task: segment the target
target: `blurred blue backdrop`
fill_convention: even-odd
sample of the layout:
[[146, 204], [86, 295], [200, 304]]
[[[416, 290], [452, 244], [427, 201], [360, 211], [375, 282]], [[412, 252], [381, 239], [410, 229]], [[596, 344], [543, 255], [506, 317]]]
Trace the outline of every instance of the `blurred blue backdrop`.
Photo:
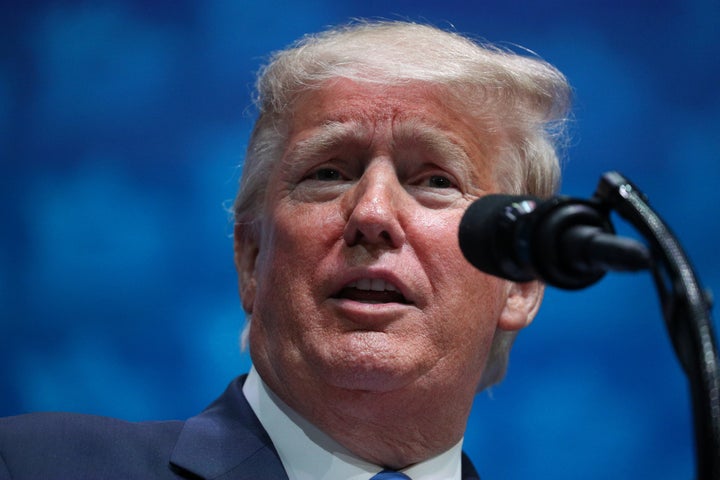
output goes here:
[[[226, 0], [9, 2], [0, 21], [0, 159], [3, 168], [0, 183], [0, 416], [36, 410], [70, 410], [133, 419], [185, 418], [198, 412], [250, 363], [237, 344], [244, 320], [237, 296], [226, 202], [235, 195], [238, 170], [254, 116], [249, 97], [255, 73], [269, 52], [283, 47], [300, 35], [356, 17], [402, 18], [431, 22], [495, 42], [529, 47], [565, 72], [576, 89], [574, 139], [565, 168], [564, 193], [588, 197], [602, 172], [617, 168], [635, 181], [681, 238], [707, 288], [720, 288], [718, 191], [720, 165], [720, 4], [715, 0], [550, 0], [543, 2], [392, 1], [348, 0], [243, 2]], [[539, 317], [518, 339], [506, 382], [478, 397], [466, 438], [466, 448], [485, 479], [691, 479], [694, 466], [691, 420], [686, 383], [670, 347], [650, 277], [646, 274], [612, 274], [591, 289], [571, 293], [549, 289]]]

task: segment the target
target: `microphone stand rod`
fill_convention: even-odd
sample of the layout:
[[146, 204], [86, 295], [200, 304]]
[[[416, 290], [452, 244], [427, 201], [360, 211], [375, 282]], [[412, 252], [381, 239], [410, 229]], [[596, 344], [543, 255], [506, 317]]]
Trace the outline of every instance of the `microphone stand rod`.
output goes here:
[[636, 227], [649, 243], [653, 254], [653, 275], [660, 300], [666, 325], [676, 354], [689, 381], [693, 410], [696, 453], [697, 480], [720, 480], [720, 372], [717, 347], [710, 315], [710, 296], [704, 292], [692, 267], [678, 240], [654, 210], [649, 206], [644, 195], [628, 180], [617, 172], [607, 172], [601, 178], [594, 197], [614, 208], [618, 214]]

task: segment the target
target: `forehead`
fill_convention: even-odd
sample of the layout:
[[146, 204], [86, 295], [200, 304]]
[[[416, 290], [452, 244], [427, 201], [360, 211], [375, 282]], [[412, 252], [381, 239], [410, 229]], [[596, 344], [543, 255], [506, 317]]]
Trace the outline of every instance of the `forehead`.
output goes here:
[[499, 137], [480, 122], [480, 115], [471, 115], [469, 110], [461, 108], [457, 100], [439, 87], [417, 82], [404, 85], [383, 85], [367, 82], [361, 83], [345, 79], [339, 79], [325, 84], [302, 95], [296, 103], [290, 123], [289, 137], [291, 144], [330, 125], [344, 124], [355, 131], [355, 138], [363, 137], [374, 140], [399, 140], [398, 135], [402, 133], [416, 140], [423, 140], [416, 135], [419, 130], [443, 136], [446, 140], [464, 151], [465, 157], [471, 160], [470, 168], [481, 176], [486, 176], [496, 156]]
[[468, 126], [469, 115], [463, 115], [448, 107], [446, 95], [438, 88], [419, 83], [404, 85], [383, 85], [367, 82], [361, 83], [346, 79], [338, 79], [325, 83], [301, 96], [295, 106], [292, 124], [297, 128], [318, 125], [329, 122], [346, 122], [379, 123], [412, 120], [425, 122], [450, 131], [459, 131]]

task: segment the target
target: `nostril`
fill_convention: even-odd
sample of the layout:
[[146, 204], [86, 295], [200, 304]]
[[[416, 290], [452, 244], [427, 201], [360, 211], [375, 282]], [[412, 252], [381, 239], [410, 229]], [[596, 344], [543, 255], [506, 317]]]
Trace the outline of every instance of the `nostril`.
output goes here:
[[346, 244], [349, 246], [354, 246], [363, 243], [374, 243], [393, 244], [393, 235], [387, 230], [382, 230], [376, 233], [372, 232], [368, 235], [365, 234], [362, 229], [346, 229], [344, 236]]
[[358, 244], [359, 244], [362, 239], [363, 235], [361, 231], [357, 230], [348, 234], [347, 230], [345, 236], [345, 241], [348, 246], [354, 246]]

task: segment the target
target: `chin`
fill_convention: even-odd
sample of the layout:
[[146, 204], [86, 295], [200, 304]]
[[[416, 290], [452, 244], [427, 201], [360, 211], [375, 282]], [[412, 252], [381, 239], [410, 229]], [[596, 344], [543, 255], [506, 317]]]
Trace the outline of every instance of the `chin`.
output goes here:
[[403, 389], [418, 381], [428, 369], [428, 360], [417, 356], [418, 350], [407, 344], [397, 345], [386, 339], [371, 341], [374, 336], [387, 336], [376, 332], [364, 332], [352, 340], [345, 338], [343, 342], [333, 342], [331, 348], [324, 348], [316, 358], [315, 371], [320, 372], [326, 383], [334, 387], [347, 390], [383, 393]]
[[373, 370], [369, 369], [352, 368], [347, 371], [342, 373], [333, 371], [331, 376], [327, 378], [327, 382], [333, 387], [353, 392], [362, 393], [388, 393], [403, 390], [412, 384], [416, 377], [380, 369]]

